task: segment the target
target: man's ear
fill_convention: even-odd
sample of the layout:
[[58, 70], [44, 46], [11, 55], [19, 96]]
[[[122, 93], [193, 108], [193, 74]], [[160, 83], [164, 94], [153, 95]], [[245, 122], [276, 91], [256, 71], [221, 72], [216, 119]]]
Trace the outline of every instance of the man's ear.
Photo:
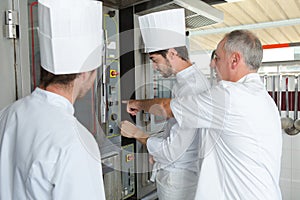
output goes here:
[[241, 56], [239, 52], [233, 52], [230, 58], [231, 60], [231, 67], [234, 71], [236, 69], [241, 60]]
[[81, 72], [78, 77], [81, 81], [86, 81], [84, 80], [88, 78], [88, 72]]
[[169, 57], [172, 59], [175, 57], [173, 56], [177, 56], [178, 53], [177, 52], [174, 48], [170, 48], [168, 52], [169, 53]]

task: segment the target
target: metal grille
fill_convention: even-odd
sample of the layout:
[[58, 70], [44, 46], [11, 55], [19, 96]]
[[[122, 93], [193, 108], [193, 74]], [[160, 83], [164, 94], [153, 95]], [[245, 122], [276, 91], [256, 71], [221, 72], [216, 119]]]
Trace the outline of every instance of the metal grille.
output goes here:
[[[216, 23], [216, 21], [215, 21], [188, 9], [184, 8], [185, 12], [185, 16], [186, 28], [189, 29], [194, 29], [209, 25]], [[149, 13], [162, 11], [166, 10], [182, 8], [183, 7], [175, 3], [167, 3], [169, 4], [164, 4], [160, 6], [157, 6], [153, 8], [143, 11], [138, 14], [142, 15], [149, 14]]]
[[195, 29], [200, 27], [209, 25], [217, 23], [215, 21], [206, 17], [201, 15], [196, 15], [198, 16], [194, 16], [186, 18], [186, 28], [189, 29]]

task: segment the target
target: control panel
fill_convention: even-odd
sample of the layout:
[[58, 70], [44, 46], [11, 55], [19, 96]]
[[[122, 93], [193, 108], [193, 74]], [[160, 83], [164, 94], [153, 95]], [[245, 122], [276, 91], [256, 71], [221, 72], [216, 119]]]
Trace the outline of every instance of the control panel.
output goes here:
[[100, 91], [98, 90], [97, 94], [100, 100], [99, 112], [101, 121], [102, 127], [107, 138], [111, 138], [115, 137], [120, 136], [118, 125], [118, 123], [120, 120], [120, 87], [119, 85], [120, 81], [119, 70], [120, 72], [119, 59], [119, 47], [118, 24], [118, 11], [110, 9], [104, 9], [103, 21], [104, 35], [105, 47], [105, 51], [103, 60], [104, 65], [99, 74], [101, 76], [100, 80], [98, 84], [98, 89], [100, 86]]
[[[106, 159], [102, 159], [103, 163], [103, 169], [110, 169], [114, 171], [108, 172], [106, 176], [104, 176], [104, 182], [106, 195], [106, 199], [111, 200], [120, 199], [126, 199], [132, 197], [135, 193], [135, 167], [134, 148], [134, 144], [129, 144], [121, 147], [121, 139], [120, 130], [118, 125], [121, 120], [121, 94], [120, 83], [119, 38], [119, 29], [118, 10], [112, 9], [104, 6], [103, 15], [103, 20], [104, 38], [105, 44], [103, 60], [103, 65], [98, 72], [97, 97], [98, 120], [104, 133], [105, 141], [109, 141], [104, 144], [105, 148], [101, 149], [101, 153], [105, 156], [114, 151], [119, 151], [118, 153], [119, 157], [115, 157], [114, 161], [119, 160], [120, 167], [115, 167], [111, 168], [108, 164], [111, 164]], [[119, 181], [122, 184], [119, 191]], [[114, 192], [119, 195], [113, 194]]]
[[135, 163], [134, 144], [128, 144], [130, 145], [123, 146], [122, 149], [122, 168], [122, 179], [123, 195], [123, 199], [125, 199], [135, 194], [135, 173], [134, 175], [135, 169]]

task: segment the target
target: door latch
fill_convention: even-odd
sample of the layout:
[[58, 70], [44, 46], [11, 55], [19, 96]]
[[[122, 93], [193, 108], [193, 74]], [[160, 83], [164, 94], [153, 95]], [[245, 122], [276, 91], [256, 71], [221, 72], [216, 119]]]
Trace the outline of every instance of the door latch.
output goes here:
[[6, 10], [5, 13], [5, 19], [4, 34], [6, 38], [11, 39], [15, 39], [19, 37], [19, 26], [18, 11], [12, 10]]
[[151, 121], [151, 117], [150, 113], [146, 112], [143, 112], [142, 114], [142, 118], [143, 122], [150, 122]]

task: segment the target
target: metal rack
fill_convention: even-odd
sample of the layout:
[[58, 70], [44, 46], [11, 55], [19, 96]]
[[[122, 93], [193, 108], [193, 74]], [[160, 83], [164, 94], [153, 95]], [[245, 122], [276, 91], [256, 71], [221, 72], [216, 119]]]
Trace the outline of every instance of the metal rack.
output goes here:
[[279, 113], [281, 117], [281, 121], [284, 132], [290, 135], [297, 135], [300, 131], [300, 119], [298, 119], [300, 106], [299, 103], [299, 94], [300, 70], [300, 61], [287, 61], [283, 62], [269, 63], [264, 63], [258, 72], [268, 92], [273, 99], [276, 104], [278, 108]]

